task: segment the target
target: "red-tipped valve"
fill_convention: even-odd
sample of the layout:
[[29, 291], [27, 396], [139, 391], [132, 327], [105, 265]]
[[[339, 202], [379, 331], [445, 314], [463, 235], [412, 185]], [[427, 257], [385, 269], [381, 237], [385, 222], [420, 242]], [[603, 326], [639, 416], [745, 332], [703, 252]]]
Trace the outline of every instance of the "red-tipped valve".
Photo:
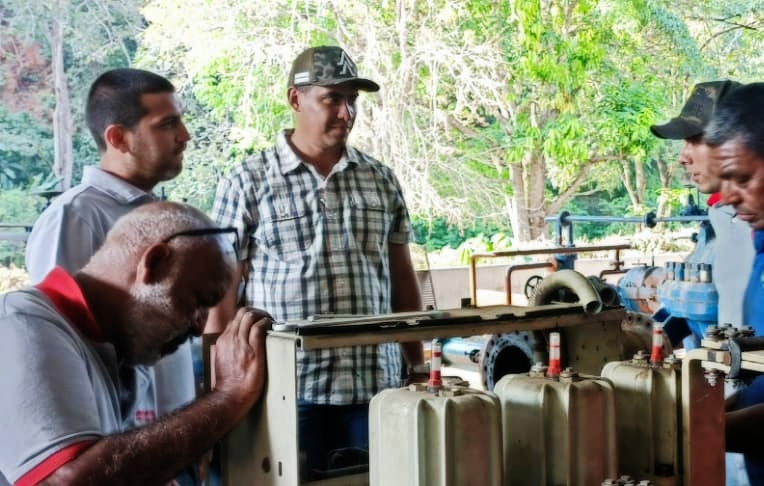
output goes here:
[[432, 391], [437, 391], [442, 387], [441, 366], [442, 356], [441, 345], [438, 339], [433, 339], [431, 347], [431, 357], [430, 376], [428, 384], [428, 389]]
[[659, 323], [654, 323], [652, 333], [652, 347], [650, 359], [651, 364], [655, 365], [659, 365], [663, 360], [663, 325]]
[[560, 332], [551, 332], [549, 342], [549, 363], [547, 371], [547, 377], [559, 377], [561, 372], [560, 351]]

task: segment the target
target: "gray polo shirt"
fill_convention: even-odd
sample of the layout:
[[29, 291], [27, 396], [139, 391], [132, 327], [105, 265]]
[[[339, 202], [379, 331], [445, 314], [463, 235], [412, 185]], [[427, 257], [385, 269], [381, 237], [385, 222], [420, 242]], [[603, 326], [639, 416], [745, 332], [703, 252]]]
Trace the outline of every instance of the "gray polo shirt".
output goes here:
[[[96, 167], [85, 167], [82, 182], [56, 198], [37, 220], [28, 239], [26, 251], [26, 266], [32, 285], [42, 281], [49, 271], [58, 265], [73, 274], [83, 267], [104, 241], [107, 233], [119, 218], [138, 206], [157, 200], [156, 195], [144, 191], [111, 174]], [[161, 359], [153, 369], [157, 386], [158, 402], [158, 414], [163, 415], [193, 400], [196, 392], [190, 343], [186, 342], [174, 353]]]
[[753, 244], [752, 229], [748, 223], [734, 218], [735, 212], [734, 207], [727, 205], [718, 204], [709, 208], [708, 215], [716, 236], [716, 246], [712, 269], [714, 283], [718, 293], [718, 320], [720, 324], [729, 323], [739, 327], [743, 322], [743, 301], [750, 274], [752, 269], [755, 252]]
[[0, 375], [0, 467], [0, 485], [12, 484], [24, 475], [32, 474], [38, 479], [58, 468], [57, 454], [150, 421], [155, 409], [155, 398], [151, 384], [144, 380], [146, 367], [120, 368], [112, 344], [103, 341], [96, 323], [88, 318], [89, 312], [71, 277], [58, 269], [46, 282], [49, 288], [56, 288], [60, 300], [65, 300], [70, 317], [65, 317], [44, 292], [35, 288], [0, 295], [0, 368], [4, 370]]
[[103, 242], [108, 231], [118, 218], [140, 205], [156, 200], [154, 195], [141, 190], [118, 178], [96, 167], [85, 167], [82, 182], [56, 198], [35, 222], [27, 243], [25, 264], [32, 284], [40, 282], [54, 266], [61, 266], [70, 273], [74, 273], [84, 266]]

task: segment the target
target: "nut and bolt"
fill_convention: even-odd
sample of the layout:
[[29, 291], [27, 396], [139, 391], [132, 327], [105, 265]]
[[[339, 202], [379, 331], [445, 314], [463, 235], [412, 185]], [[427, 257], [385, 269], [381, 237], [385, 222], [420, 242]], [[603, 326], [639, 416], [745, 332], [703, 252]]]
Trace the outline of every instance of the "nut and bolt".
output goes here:
[[573, 367], [568, 367], [561, 371], [559, 378], [560, 382], [567, 383], [575, 382], [580, 380], [579, 374]]
[[739, 331], [736, 327], [731, 324], [727, 323], [720, 326], [720, 332], [724, 338], [731, 338], [737, 336]]
[[529, 377], [541, 378], [545, 377], [548, 367], [542, 362], [536, 362], [531, 368], [529, 372]]
[[713, 387], [716, 386], [722, 376], [719, 370], [711, 369], [709, 370], [705, 370], [705, 378], [709, 386]]
[[642, 364], [646, 363], [649, 358], [649, 356], [645, 350], [640, 349], [633, 355], [632, 359], [632, 363], [635, 364]]
[[748, 325], [744, 325], [739, 328], [738, 327], [737, 337], [751, 337], [755, 335], [755, 332], [752, 326]]
[[464, 389], [459, 387], [442, 387], [438, 392], [438, 396], [443, 397], [455, 397], [460, 396], [464, 394]]
[[711, 325], [706, 328], [704, 332], [704, 338], [711, 340], [718, 340], [722, 338], [723, 331], [721, 330], [719, 326], [715, 325]]
[[663, 367], [666, 368], [671, 368], [681, 363], [682, 362], [678, 359], [672, 354], [669, 354], [663, 361]]

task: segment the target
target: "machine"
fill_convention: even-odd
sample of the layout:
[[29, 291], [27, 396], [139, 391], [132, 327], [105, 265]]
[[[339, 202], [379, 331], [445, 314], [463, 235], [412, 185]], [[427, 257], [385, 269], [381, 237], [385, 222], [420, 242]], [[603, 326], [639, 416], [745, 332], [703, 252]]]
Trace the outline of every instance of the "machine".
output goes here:
[[[384, 484], [393, 476], [397, 484], [445, 486], [477, 484], [516, 485], [530, 470], [543, 485], [636, 484], [666, 486], [724, 483], [724, 402], [720, 382], [724, 374], [734, 378], [746, 370], [764, 371], [764, 359], [750, 350], [764, 343], [743, 341], [738, 331], [714, 327], [715, 303], [708, 263], [690, 260], [661, 267], [642, 267], [626, 271], [617, 288], [564, 267], [536, 283], [528, 307], [510, 305], [474, 307], [469, 299], [462, 308], [375, 316], [364, 316], [279, 323], [267, 337], [269, 380], [263, 401], [222, 441], [223, 484], [345, 486]], [[481, 371], [484, 391], [466, 389], [463, 382], [434, 392], [423, 387], [386, 392], [374, 398], [370, 420], [373, 441], [369, 465], [327, 473], [318, 481], [304, 481], [297, 440], [295, 349], [320, 349], [340, 346], [434, 339], [441, 343], [443, 363]], [[700, 349], [690, 350], [682, 362], [673, 357], [668, 341], [655, 343], [656, 331], [672, 319], [681, 319], [699, 338]], [[209, 366], [215, 336], [204, 336], [207, 385], [213, 371]], [[564, 371], [551, 376], [543, 363], [556, 356]], [[584, 467], [595, 452], [576, 455], [574, 451], [597, 451], [602, 470]], [[707, 249], [695, 252], [702, 259], [713, 253]], [[697, 221], [703, 216], [681, 216], [682, 220]], [[641, 350], [653, 349], [649, 360]], [[567, 214], [560, 222], [576, 220]], [[713, 245], [712, 235], [702, 244]], [[488, 453], [490, 461], [477, 460]], [[565, 444], [580, 444], [571, 450]], [[517, 448], [525, 440], [530, 446]]]

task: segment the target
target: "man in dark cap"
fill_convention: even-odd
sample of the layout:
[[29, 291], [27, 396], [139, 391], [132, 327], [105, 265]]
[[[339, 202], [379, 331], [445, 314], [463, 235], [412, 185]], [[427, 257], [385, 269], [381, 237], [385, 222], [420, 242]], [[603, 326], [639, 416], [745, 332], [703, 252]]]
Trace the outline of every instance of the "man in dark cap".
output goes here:
[[[377, 83], [359, 76], [355, 63], [340, 46], [322, 46], [306, 49], [294, 61], [288, 80], [287, 99], [294, 113], [295, 127], [279, 133], [275, 146], [234, 167], [219, 184], [212, 218], [219, 224], [238, 228], [241, 245], [238, 279], [244, 276], [246, 303], [267, 310], [277, 321], [302, 320], [317, 314], [345, 314], [372, 315], [421, 309], [421, 296], [407, 245], [412, 231], [400, 184], [390, 168], [346, 143], [357, 115], [356, 104], [359, 91], [378, 92]], [[401, 385], [402, 351], [411, 372], [423, 372], [422, 344], [412, 343], [360, 346], [314, 351], [298, 351], [297, 362], [300, 447], [306, 454], [308, 471], [332, 469], [328, 452], [342, 448], [368, 449], [368, 401], [380, 390]], [[205, 332], [217, 332], [230, 321], [235, 309], [235, 295], [232, 291], [211, 314]], [[257, 272], [244, 273], [247, 264]]]
[[[711, 196], [707, 199], [708, 213], [715, 235], [715, 252], [712, 263], [713, 279], [719, 296], [718, 307], [718, 322], [742, 326], [743, 296], [754, 255], [750, 229], [747, 224], [734, 217], [736, 212], [732, 206], [721, 203], [720, 198], [721, 180], [711, 169], [710, 149], [704, 137], [705, 130], [719, 102], [741, 85], [735, 81], [725, 80], [699, 83], [694, 88], [678, 116], [664, 124], [650, 126], [651, 132], [659, 138], [683, 140], [679, 161], [700, 192]], [[679, 336], [673, 336], [672, 341], [676, 342]], [[703, 255], [699, 258], [708, 258], [709, 255]]]

